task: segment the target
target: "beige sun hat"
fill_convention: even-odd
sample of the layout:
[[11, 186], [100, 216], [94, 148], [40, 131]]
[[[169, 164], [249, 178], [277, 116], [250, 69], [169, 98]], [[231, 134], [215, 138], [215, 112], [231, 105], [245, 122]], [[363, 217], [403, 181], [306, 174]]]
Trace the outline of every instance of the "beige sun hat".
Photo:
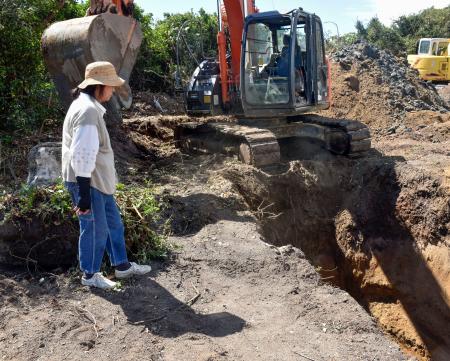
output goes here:
[[78, 88], [83, 89], [90, 85], [104, 85], [116, 87], [122, 86], [126, 81], [118, 76], [114, 67], [110, 62], [103, 61], [99, 61], [88, 64], [85, 71], [85, 79], [82, 83], [78, 85]]

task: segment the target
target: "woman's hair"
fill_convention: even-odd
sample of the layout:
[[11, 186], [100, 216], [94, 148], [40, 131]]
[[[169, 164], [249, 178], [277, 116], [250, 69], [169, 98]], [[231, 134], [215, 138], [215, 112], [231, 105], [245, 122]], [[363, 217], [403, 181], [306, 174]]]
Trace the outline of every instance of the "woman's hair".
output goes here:
[[95, 93], [98, 86], [99, 88], [99, 93], [102, 94], [104, 90], [104, 85], [97, 84], [95, 85], [89, 85], [85, 88], [84, 89], [76, 88], [72, 91], [72, 95], [73, 99], [75, 99], [79, 97], [80, 93], [84, 93], [90, 95], [91, 97], [95, 97]]

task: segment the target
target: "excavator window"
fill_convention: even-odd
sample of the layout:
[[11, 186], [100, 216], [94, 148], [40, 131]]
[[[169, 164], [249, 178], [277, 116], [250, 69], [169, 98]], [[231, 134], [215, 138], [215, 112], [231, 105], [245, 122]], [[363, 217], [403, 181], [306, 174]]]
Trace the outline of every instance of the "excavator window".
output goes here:
[[294, 72], [295, 76], [294, 87], [294, 100], [297, 105], [304, 105], [307, 101], [305, 91], [306, 93], [306, 82], [307, 64], [306, 60], [307, 54], [307, 38], [305, 26], [305, 21], [300, 18], [298, 20], [296, 31], [296, 42], [295, 65]]
[[291, 21], [289, 17], [281, 17], [273, 18], [266, 21], [250, 23], [247, 28], [245, 52], [245, 79], [244, 79], [246, 98], [247, 102], [253, 105], [287, 104], [289, 101], [289, 86], [291, 43], [290, 37]]
[[325, 52], [323, 38], [322, 33], [323, 35], [322, 25], [320, 21], [316, 19], [316, 26], [315, 24], [316, 33], [315, 40], [316, 44], [316, 49], [315, 53], [316, 57], [317, 75], [317, 101], [321, 102], [327, 100], [328, 96], [328, 87], [327, 72], [328, 70], [325, 57]]
[[432, 55], [437, 55], [437, 44], [438, 43], [434, 42], [432, 44]]
[[448, 42], [439, 42], [437, 48], [436, 56], [448, 56]]
[[428, 54], [430, 49], [431, 42], [428, 40], [421, 40], [419, 46], [419, 54]]

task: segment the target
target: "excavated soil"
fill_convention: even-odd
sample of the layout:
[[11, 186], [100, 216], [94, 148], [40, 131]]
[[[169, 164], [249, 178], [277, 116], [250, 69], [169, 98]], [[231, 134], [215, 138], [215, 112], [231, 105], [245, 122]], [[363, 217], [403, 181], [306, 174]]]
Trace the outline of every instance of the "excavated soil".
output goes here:
[[[33, 280], [25, 270], [0, 270], [0, 340], [1, 358], [8, 360], [79, 360], [87, 357], [96, 360], [122, 359], [127, 360], [293, 360], [305, 359], [320, 360], [408, 360], [396, 344], [383, 334], [363, 308], [345, 292], [324, 282], [300, 249], [291, 246], [275, 247], [263, 241], [254, 217], [247, 209], [242, 198], [220, 174], [235, 163], [215, 156], [183, 157], [170, 165], [153, 169], [153, 178], [171, 198], [171, 206], [174, 211], [174, 233], [170, 240], [178, 247], [170, 258], [163, 262], [152, 262], [153, 272], [148, 276], [126, 283], [120, 292], [91, 291], [81, 286], [77, 272], [67, 273], [43, 273]], [[135, 161], [133, 165], [143, 170], [145, 164]]]
[[436, 140], [442, 140], [446, 134], [448, 140], [448, 130], [450, 126], [448, 95], [448, 88], [433, 85], [419, 80], [418, 73], [409, 67], [406, 59], [397, 58], [388, 52], [366, 43], [360, 42], [345, 48], [331, 55], [332, 102], [333, 106], [323, 113], [331, 117], [352, 119], [361, 121], [371, 128], [372, 136], [379, 139], [391, 134], [398, 136], [416, 136], [426, 132], [425, 138], [437, 136]]
[[368, 159], [353, 161], [339, 159], [331, 162], [312, 160], [292, 162], [287, 171], [277, 169], [267, 173], [239, 165], [227, 170], [226, 177], [232, 181], [260, 220], [261, 231], [267, 241], [277, 246], [291, 244], [301, 249], [323, 277], [338, 286], [348, 291], [376, 318], [386, 331], [393, 335], [406, 349], [425, 359], [448, 360], [450, 356], [450, 240], [449, 236], [450, 212], [448, 178], [439, 178], [394, 157], [376, 155]]

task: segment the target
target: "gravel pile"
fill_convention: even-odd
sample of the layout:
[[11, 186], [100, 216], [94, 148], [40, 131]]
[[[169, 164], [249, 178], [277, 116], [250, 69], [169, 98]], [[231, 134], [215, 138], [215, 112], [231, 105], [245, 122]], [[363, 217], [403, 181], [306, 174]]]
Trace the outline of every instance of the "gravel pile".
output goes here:
[[445, 101], [441, 98], [432, 84], [419, 80], [417, 71], [411, 68], [405, 58], [397, 58], [388, 51], [382, 50], [366, 42], [360, 41], [331, 54], [331, 59], [335, 62], [339, 64], [343, 71], [349, 71], [356, 68], [359, 74], [368, 73], [375, 78], [375, 85], [384, 86], [389, 86], [389, 98], [387, 102], [393, 111], [396, 118], [404, 116], [406, 112], [426, 110], [445, 112], [449, 111]]

